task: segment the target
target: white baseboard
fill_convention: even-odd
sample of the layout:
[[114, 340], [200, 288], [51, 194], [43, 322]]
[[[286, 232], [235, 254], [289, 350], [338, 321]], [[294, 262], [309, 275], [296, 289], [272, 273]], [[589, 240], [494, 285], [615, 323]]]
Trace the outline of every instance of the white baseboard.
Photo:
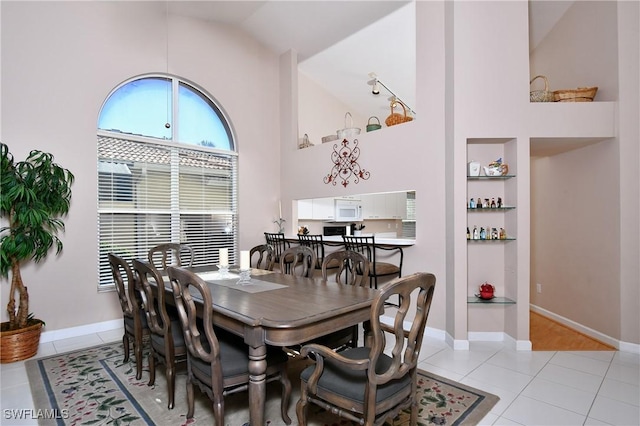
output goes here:
[[585, 326], [572, 320], [559, 315], [538, 306], [530, 304], [530, 309], [535, 312], [551, 319], [559, 323], [578, 331], [583, 334], [614, 347], [621, 351], [635, 353], [640, 353], [640, 345], [621, 341], [598, 331]]
[[79, 326], [56, 330], [50, 331], [43, 331], [40, 338], [40, 343], [44, 343], [63, 339], [82, 336], [94, 333], [115, 330], [123, 327], [123, 322], [121, 318], [116, 320], [113, 320]]
[[501, 342], [505, 342], [510, 347], [515, 350], [520, 351], [532, 351], [532, 345], [531, 341], [527, 340], [517, 340], [512, 337], [506, 333], [502, 332], [469, 332], [469, 341], [482, 341]]
[[505, 333], [501, 332], [468, 332], [468, 337], [469, 341], [492, 341], [490, 342], [505, 341]]
[[449, 333], [445, 333], [445, 339], [444, 339], [448, 346], [452, 348], [454, 350], [469, 350], [469, 340], [454, 339]]

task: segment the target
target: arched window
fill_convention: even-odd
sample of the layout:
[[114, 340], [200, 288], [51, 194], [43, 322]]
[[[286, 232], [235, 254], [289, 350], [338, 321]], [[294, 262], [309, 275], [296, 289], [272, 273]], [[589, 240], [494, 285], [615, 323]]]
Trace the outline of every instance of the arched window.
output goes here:
[[161, 243], [170, 242], [186, 243], [194, 248], [194, 266], [218, 263], [218, 248], [229, 248], [231, 261], [235, 259], [237, 247], [237, 156], [230, 126], [222, 111], [208, 95], [191, 84], [174, 77], [151, 75], [136, 78], [122, 84], [109, 95], [102, 107], [98, 122], [98, 221], [99, 243], [99, 288], [111, 287], [113, 283], [106, 253], [113, 252], [127, 259], [138, 258], [146, 259], [149, 248]]

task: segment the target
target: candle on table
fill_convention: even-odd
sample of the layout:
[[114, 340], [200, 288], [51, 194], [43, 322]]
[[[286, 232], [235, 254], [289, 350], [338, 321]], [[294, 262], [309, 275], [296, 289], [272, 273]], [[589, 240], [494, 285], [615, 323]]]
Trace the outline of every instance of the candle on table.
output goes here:
[[228, 264], [228, 248], [222, 248], [220, 249], [219, 250], [219, 264], [222, 266], [227, 266]]
[[246, 250], [244, 250], [240, 252], [240, 268], [241, 270], [245, 270], [250, 269], [250, 252]]
[[282, 210], [281, 201], [279, 201], [279, 218], [282, 218]]

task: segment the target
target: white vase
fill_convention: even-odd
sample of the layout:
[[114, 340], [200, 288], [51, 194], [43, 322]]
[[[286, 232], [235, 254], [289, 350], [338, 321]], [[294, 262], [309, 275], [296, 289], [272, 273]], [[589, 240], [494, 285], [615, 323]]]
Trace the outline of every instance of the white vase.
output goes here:
[[360, 236], [362, 235], [362, 231], [360, 230], [354, 230], [354, 236]]

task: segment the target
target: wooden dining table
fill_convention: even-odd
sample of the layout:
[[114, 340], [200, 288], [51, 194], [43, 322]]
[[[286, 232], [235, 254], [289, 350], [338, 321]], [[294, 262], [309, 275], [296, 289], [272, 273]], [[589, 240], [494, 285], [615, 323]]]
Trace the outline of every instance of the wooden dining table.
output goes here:
[[[347, 327], [367, 322], [370, 317], [370, 308], [378, 291], [365, 287], [342, 285], [317, 278], [296, 277], [275, 272], [252, 269], [250, 281], [240, 284], [238, 273], [232, 269], [227, 277], [221, 276], [215, 267], [205, 268], [190, 268], [207, 283], [212, 295], [213, 324], [243, 337], [249, 348], [249, 388], [250, 422], [251, 426], [264, 425], [266, 391], [267, 345], [283, 347], [297, 345]], [[165, 289], [170, 292], [170, 282], [165, 280]], [[173, 295], [166, 299], [172, 301]]]

